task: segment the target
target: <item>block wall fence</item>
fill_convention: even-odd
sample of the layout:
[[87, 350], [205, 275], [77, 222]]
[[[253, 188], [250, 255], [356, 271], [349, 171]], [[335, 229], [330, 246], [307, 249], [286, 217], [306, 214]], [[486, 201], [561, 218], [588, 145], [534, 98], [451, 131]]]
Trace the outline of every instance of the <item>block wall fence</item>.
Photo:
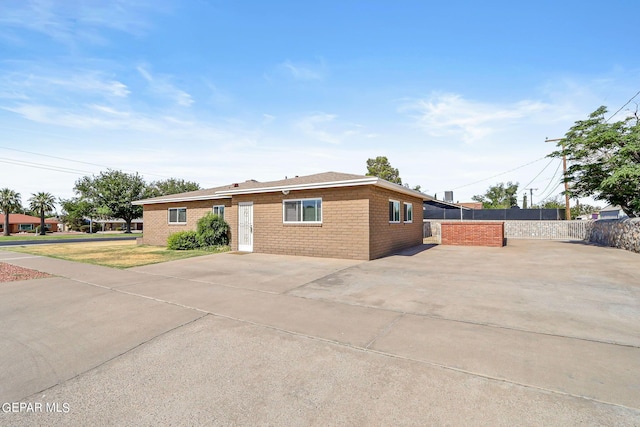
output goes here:
[[[506, 239], [532, 239], [555, 240], [579, 240], [600, 245], [614, 247], [640, 253], [640, 218], [626, 218], [617, 220], [577, 221], [504, 221], [504, 231]], [[441, 223], [453, 221], [431, 220], [423, 220], [423, 235], [427, 242], [440, 243], [442, 235], [441, 228]]]

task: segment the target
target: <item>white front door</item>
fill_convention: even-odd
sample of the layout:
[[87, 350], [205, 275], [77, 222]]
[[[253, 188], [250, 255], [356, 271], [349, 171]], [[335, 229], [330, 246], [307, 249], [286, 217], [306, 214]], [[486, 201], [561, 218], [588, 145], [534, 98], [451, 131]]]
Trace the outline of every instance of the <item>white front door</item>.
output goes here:
[[253, 252], [253, 202], [240, 202], [238, 206], [238, 213], [239, 217], [238, 222], [238, 251]]

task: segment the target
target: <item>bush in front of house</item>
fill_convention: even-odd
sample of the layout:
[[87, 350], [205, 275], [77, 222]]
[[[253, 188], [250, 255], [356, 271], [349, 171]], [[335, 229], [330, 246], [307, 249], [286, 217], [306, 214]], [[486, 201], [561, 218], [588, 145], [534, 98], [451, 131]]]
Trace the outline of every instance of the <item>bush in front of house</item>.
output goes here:
[[80, 231], [86, 233], [96, 233], [99, 231], [99, 227], [95, 225], [92, 226], [88, 225], [84, 225], [80, 226]]
[[212, 213], [208, 213], [198, 221], [197, 227], [197, 231], [182, 231], [171, 234], [168, 238], [167, 243], [168, 249], [175, 250], [182, 250], [203, 249], [216, 252], [228, 250], [225, 246], [229, 245], [229, 226], [223, 218]]
[[225, 220], [221, 217], [212, 213], [208, 213], [197, 222], [197, 236], [200, 246], [205, 248], [208, 247], [221, 246], [228, 245], [229, 241], [228, 233], [229, 231], [229, 227]]
[[168, 249], [175, 250], [191, 250], [199, 248], [198, 237], [196, 231], [181, 231], [171, 234], [168, 238], [167, 243]]

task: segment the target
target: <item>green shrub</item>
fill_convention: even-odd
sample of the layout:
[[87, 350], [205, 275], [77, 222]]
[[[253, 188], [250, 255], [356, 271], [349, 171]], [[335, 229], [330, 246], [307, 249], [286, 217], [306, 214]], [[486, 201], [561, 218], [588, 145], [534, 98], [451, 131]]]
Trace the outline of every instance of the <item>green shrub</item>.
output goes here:
[[228, 245], [229, 241], [229, 227], [225, 220], [221, 217], [212, 213], [208, 213], [198, 221], [197, 228], [197, 237], [199, 245], [204, 248], [215, 246], [221, 246]]
[[182, 231], [171, 234], [168, 238], [167, 243], [168, 249], [175, 250], [189, 250], [196, 249], [201, 245], [199, 245], [197, 233], [194, 231]]
[[100, 227], [99, 225], [95, 224], [93, 224], [93, 226], [88, 225], [84, 225], [80, 226], [80, 230], [78, 230], [85, 233], [89, 233], [91, 229], [92, 234], [93, 233], [97, 233], [99, 231]]

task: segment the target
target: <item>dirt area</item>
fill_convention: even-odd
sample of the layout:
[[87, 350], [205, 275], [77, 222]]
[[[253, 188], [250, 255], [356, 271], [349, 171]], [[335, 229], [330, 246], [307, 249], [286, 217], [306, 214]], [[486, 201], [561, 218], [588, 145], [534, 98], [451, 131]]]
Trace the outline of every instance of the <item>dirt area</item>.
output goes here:
[[0, 263], [0, 282], [5, 282], [25, 280], [52, 277], [49, 274], [30, 269], [25, 268], [5, 263]]

